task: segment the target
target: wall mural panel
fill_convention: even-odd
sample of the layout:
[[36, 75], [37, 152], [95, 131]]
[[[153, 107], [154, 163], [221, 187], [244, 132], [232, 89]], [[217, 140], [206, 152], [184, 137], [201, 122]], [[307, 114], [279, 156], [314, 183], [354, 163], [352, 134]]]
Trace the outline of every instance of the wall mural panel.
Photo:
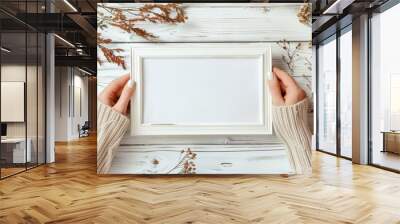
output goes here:
[[[98, 3], [98, 92], [102, 91], [111, 81], [123, 74], [131, 73], [132, 65], [131, 51], [132, 45], [139, 43], [151, 43], [155, 45], [162, 43], [237, 43], [267, 43], [271, 45], [272, 65], [280, 68], [291, 74], [306, 91], [308, 96], [312, 100], [311, 62], [312, 58], [310, 8], [310, 4], [289, 3], [272, 4], [268, 3], [202, 4], [178, 4]], [[115, 155], [110, 172], [115, 173], [150, 174], [220, 174], [291, 173], [292, 169], [287, 161], [285, 147], [276, 136], [244, 135], [173, 136], [131, 136], [128, 131]], [[313, 114], [311, 103], [309, 117], [312, 118]]]

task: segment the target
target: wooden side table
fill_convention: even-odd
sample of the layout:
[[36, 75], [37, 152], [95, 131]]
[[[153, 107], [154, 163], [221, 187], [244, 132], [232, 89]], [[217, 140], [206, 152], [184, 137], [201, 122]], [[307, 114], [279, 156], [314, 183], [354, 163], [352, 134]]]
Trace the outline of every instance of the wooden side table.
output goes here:
[[384, 131], [380, 132], [383, 134], [383, 148], [382, 152], [389, 152], [393, 153], [400, 154], [400, 131]]

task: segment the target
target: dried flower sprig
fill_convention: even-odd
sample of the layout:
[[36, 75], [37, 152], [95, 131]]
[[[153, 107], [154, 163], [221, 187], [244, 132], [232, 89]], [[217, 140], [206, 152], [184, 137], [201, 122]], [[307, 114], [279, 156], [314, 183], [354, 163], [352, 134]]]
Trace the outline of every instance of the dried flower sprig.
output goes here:
[[[312, 68], [311, 60], [306, 57], [301, 57], [299, 53], [304, 44], [302, 42], [296, 43], [292, 43], [285, 40], [283, 40], [277, 42], [278, 46], [280, 46], [285, 53], [282, 56], [282, 60], [286, 65], [293, 76], [296, 63], [300, 60], [304, 60], [304, 64], [307, 70], [311, 72]], [[312, 88], [312, 82], [310, 77], [305, 74], [302, 74], [303, 79], [306, 81], [305, 85], [310, 91]], [[308, 42], [308, 47], [312, 46]]]
[[[113, 41], [110, 39], [105, 39], [100, 36], [100, 34], [97, 34], [97, 45], [101, 51], [108, 62], [117, 64], [118, 66], [122, 66], [124, 70], [125, 68], [126, 70], [126, 63], [123, 57], [124, 56], [118, 56], [115, 54], [123, 51], [123, 49], [117, 48], [109, 48], [105, 46], [105, 44], [109, 44]], [[102, 62], [98, 56], [97, 60], [100, 65], [102, 64]]]
[[[98, 4], [98, 7], [107, 12], [107, 15], [100, 10], [97, 19], [97, 23], [99, 30], [103, 30], [111, 26], [116, 27], [128, 33], [136, 35], [150, 41], [156, 41], [158, 37], [155, 35], [137, 26], [138, 22], [146, 22], [164, 24], [177, 24], [186, 22], [187, 18], [182, 8], [178, 4], [172, 3], [166, 4], [146, 4], [138, 8], [119, 8], [108, 6], [104, 4]], [[125, 70], [126, 66], [123, 56], [116, 56], [116, 53], [122, 52], [124, 49], [110, 49], [105, 46], [113, 41], [110, 39], [101, 39], [101, 32], [98, 32], [97, 39], [99, 48], [109, 62], [111, 62], [123, 67]], [[101, 62], [98, 57], [98, 63], [101, 64]]]
[[187, 150], [182, 150], [181, 153], [181, 157], [177, 164], [169, 171], [167, 172], [168, 174], [179, 168], [180, 168], [179, 174], [195, 174], [196, 172], [196, 165], [194, 161], [196, 158], [197, 154], [193, 152], [190, 148], [185, 149]]
[[311, 17], [312, 11], [311, 4], [307, 3], [304, 3], [304, 4], [300, 6], [297, 16], [299, 20], [299, 22], [304, 24], [307, 25], [311, 26]]
[[292, 44], [285, 40], [281, 40], [283, 41], [278, 41], [277, 44], [285, 51], [285, 55], [282, 55], [282, 59], [285, 63], [292, 74], [294, 73], [294, 69], [295, 63], [296, 60], [299, 55], [298, 51], [300, 50], [301, 46], [301, 42], [297, 43], [293, 48]]

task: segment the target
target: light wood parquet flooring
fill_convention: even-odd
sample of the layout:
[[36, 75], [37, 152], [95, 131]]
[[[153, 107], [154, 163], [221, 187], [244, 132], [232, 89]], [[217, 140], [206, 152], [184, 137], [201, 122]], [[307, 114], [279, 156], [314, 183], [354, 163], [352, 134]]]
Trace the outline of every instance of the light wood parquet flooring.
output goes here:
[[245, 175], [217, 176], [136, 176], [127, 175], [101, 176], [96, 175], [96, 140], [94, 136], [67, 144], [57, 144], [56, 155], [56, 163], [39, 167], [21, 174], [0, 181], [0, 223], [139, 223], [165, 223], [169, 224], [190, 223], [210, 223], [214, 224], [227, 223], [366, 223], [377, 224], [400, 223], [400, 175], [368, 166], [354, 165], [349, 161], [318, 152], [314, 153], [313, 161], [314, 171], [311, 176], [292, 176], [288, 177], [276, 175], [249, 176]]

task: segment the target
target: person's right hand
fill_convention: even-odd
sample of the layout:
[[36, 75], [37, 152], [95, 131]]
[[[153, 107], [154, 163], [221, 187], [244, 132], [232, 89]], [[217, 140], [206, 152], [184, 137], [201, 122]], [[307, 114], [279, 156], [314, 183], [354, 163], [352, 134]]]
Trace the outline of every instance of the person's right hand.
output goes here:
[[130, 75], [126, 74], [117, 79], [113, 80], [98, 96], [98, 100], [104, 104], [110, 106], [114, 110], [124, 115], [126, 115], [128, 111], [129, 103], [134, 93], [135, 89], [135, 82], [130, 80]]
[[295, 104], [301, 101], [306, 98], [306, 94], [304, 90], [300, 87], [292, 77], [285, 72], [275, 67], [274, 66], [272, 74], [272, 79], [268, 81], [269, 86], [272, 97], [272, 103], [276, 106], [287, 106]]

